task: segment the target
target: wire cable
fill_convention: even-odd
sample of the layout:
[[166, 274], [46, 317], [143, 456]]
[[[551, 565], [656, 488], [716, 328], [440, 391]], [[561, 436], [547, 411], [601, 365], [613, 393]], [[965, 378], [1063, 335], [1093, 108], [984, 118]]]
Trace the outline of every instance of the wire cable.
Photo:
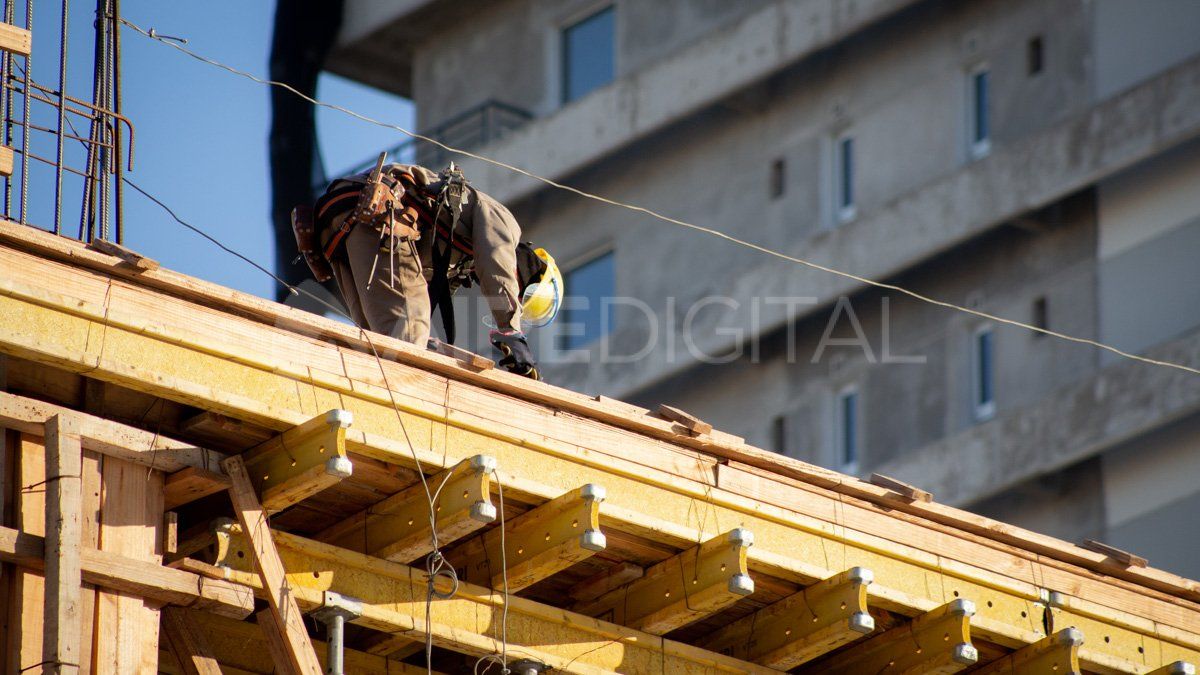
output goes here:
[[201, 62], [264, 85], [282, 88], [314, 105], [338, 111], [370, 124], [397, 131], [413, 139], [429, 143], [447, 152], [467, 157], [514, 172], [557, 189], [573, 193], [584, 198], [646, 215], [658, 220], [708, 235], [764, 254], [873, 287], [906, 295], [919, 301], [1007, 325], [1032, 331], [1067, 341], [1090, 346], [1110, 352], [1124, 358], [1152, 365], [1176, 369], [1200, 376], [1200, 369], [1177, 363], [1141, 356], [1095, 340], [1074, 336], [937, 299], [894, 284], [883, 282], [774, 250], [714, 229], [668, 216], [648, 208], [611, 199], [541, 176], [511, 164], [448, 145], [438, 140], [390, 123], [380, 121], [339, 105], [321, 101], [305, 94], [285, 83], [256, 76], [197, 53], [151, 29], [147, 31], [122, 17], [122, 22], [136, 32], [175, 49]]

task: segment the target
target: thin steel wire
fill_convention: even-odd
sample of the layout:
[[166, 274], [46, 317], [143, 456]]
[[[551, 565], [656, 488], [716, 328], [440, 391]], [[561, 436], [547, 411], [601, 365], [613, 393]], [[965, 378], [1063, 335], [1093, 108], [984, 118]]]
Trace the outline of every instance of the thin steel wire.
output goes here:
[[1152, 365], [1175, 369], [1200, 376], [1200, 369], [1177, 363], [1141, 356], [1095, 340], [1078, 337], [933, 298], [907, 288], [873, 279], [794, 256], [756, 244], [712, 228], [670, 217], [648, 208], [615, 200], [558, 182], [505, 162], [447, 145], [435, 139], [414, 132], [400, 126], [374, 119], [339, 105], [321, 101], [305, 94], [285, 83], [262, 78], [199, 54], [154, 32], [144, 30], [132, 22], [122, 19], [124, 24], [144, 36], [171, 47], [199, 61], [264, 85], [282, 88], [315, 105], [338, 111], [368, 123], [397, 131], [411, 138], [430, 143], [446, 151], [509, 170], [552, 187], [601, 203], [639, 213], [661, 221], [714, 237], [780, 259], [857, 282], [861, 284], [903, 294], [925, 303], [964, 313], [998, 323], [1028, 330], [1064, 340], [1105, 350], [1124, 358]]

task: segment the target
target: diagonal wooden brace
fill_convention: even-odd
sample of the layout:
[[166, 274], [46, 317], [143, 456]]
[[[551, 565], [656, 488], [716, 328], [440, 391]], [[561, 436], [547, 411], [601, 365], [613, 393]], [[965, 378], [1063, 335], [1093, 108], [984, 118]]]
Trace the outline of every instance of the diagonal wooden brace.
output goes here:
[[[464, 580], [501, 590], [507, 581], [508, 592], [519, 591], [605, 549], [606, 538], [599, 528], [600, 503], [606, 498], [603, 486], [588, 484], [540, 506], [506, 523], [505, 529], [495, 528], [480, 538], [471, 539], [447, 557], [461, 570]], [[506, 571], [502, 562], [508, 563]]]
[[[395, 561], [409, 562], [433, 551], [430, 521], [430, 505], [423, 485], [416, 484], [318, 534], [316, 540]], [[494, 521], [498, 513], [490, 500], [491, 477], [497, 465], [490, 456], [477, 455], [429, 478], [427, 484], [436, 497], [434, 508], [438, 542], [444, 546]]]
[[1082, 671], [1079, 661], [1079, 647], [1083, 644], [1084, 636], [1077, 628], [1067, 628], [1016, 651], [975, 671], [973, 675], [1038, 675], [1049, 673], [1056, 675], [1080, 675]]
[[872, 638], [828, 662], [820, 662], [820, 672], [832, 675], [849, 675], [883, 672], [899, 675], [918, 674], [939, 675], [958, 672], [978, 661], [978, 653], [970, 640], [970, 618], [975, 614], [975, 605], [971, 601], [960, 598], [917, 617], [911, 621]]
[[258, 445], [242, 455], [248, 474], [264, 508], [268, 514], [280, 511], [339, 482], [352, 474], [352, 465], [346, 454], [345, 445], [346, 429], [352, 424], [353, 416], [348, 410], [332, 410]]
[[648, 569], [644, 577], [624, 587], [613, 590], [581, 608], [581, 612], [607, 619], [654, 634], [661, 635], [721, 611], [754, 592], [754, 583], [746, 571], [747, 550], [753, 543], [753, 533], [743, 528], [737, 528], [661, 562]]
[[811, 586], [717, 631], [705, 640], [706, 648], [780, 670], [789, 670], [851, 642], [862, 638], [874, 630], [875, 624], [867, 609], [867, 589], [874, 579], [871, 570], [855, 567]]

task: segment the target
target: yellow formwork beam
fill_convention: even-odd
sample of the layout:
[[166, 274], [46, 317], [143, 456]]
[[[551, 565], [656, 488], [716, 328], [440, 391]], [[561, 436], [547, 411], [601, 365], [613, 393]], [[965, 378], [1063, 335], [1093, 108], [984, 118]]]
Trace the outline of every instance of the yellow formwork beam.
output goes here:
[[872, 571], [855, 567], [805, 589], [722, 628], [705, 639], [704, 643], [709, 649], [781, 670], [789, 670], [871, 633], [876, 627], [867, 607], [867, 589], [873, 580]]
[[[267, 674], [279, 672], [268, 651], [263, 648], [263, 635], [261, 627], [256, 624], [222, 618], [199, 612], [189, 612], [189, 617], [203, 634], [212, 655], [219, 663], [223, 672], [242, 672]], [[406, 664], [400, 661], [347, 648], [343, 652], [345, 672], [357, 675], [415, 675], [428, 673], [425, 668]], [[323, 641], [312, 640], [313, 646], [322, 667], [327, 667], [327, 646]], [[183, 672], [167, 669], [168, 673]]]
[[610, 618], [615, 622], [660, 635], [719, 612], [754, 592], [754, 583], [746, 570], [747, 551], [754, 543], [754, 534], [744, 528], [737, 528], [729, 532], [692, 547], [647, 569], [643, 577], [621, 588], [614, 589], [592, 602], [577, 608], [583, 613]]
[[478, 455], [464, 461], [398, 493], [359, 513], [334, 525], [317, 535], [318, 540], [390, 560], [409, 562], [432, 551], [432, 538], [430, 497], [433, 497], [433, 516], [439, 544], [446, 545], [494, 521], [498, 512], [490, 500], [491, 477], [495, 471], [496, 463], [492, 456]]
[[[753, 571], [808, 585], [854, 565], [873, 569], [877, 579], [870, 592], [872, 604], [910, 617], [950, 601], [958, 593], [981, 603], [973, 626], [981, 637], [1014, 649], [1045, 638], [1042, 619], [1046, 589], [1063, 589], [1101, 600], [1120, 615], [1143, 617], [1159, 629], [1104, 618], [1111, 643], [1090, 642], [1081, 659], [1141, 662], [1153, 669], [1181, 660], [1200, 662], [1200, 637], [1193, 629], [1200, 615], [1196, 610], [1069, 566], [1046, 563], [878, 514], [890, 534], [868, 532], [838, 523], [839, 502], [818, 497], [815, 506], [793, 511], [711, 486], [711, 476], [685, 477], [682, 459], [674, 473], [639, 464], [589, 440], [564, 441], [562, 426], [571, 422], [550, 410], [409, 368], [389, 379], [402, 395], [394, 397], [378, 384], [380, 366], [369, 356], [324, 345], [336, 367], [293, 363], [279, 356], [311, 348], [313, 340], [80, 271], [0, 248], [0, 257], [71, 274], [71, 285], [52, 284], [53, 274], [0, 277], [1, 352], [75, 372], [271, 428], [298, 425], [323, 410], [342, 407], [355, 413], [355, 427], [346, 434], [349, 450], [413, 469], [417, 457], [425, 466], [444, 467], [483, 451], [520, 473], [501, 473], [506, 491], [528, 502], [541, 503], [586, 483], [604, 484], [609, 495], [602, 510], [602, 524], [677, 547], [709, 537], [734, 524], [753, 529], [763, 544], [751, 550], [749, 564]], [[189, 320], [167, 323], [167, 310], [152, 316], [136, 308], [144, 296]], [[198, 325], [218, 316], [226, 330], [215, 333]], [[505, 414], [478, 411], [476, 398], [489, 401]], [[598, 425], [588, 435], [630, 435]], [[468, 392], [476, 409], [464, 405]], [[273, 349], [255, 351], [263, 341]]]
[[548, 502], [506, 523], [503, 529], [495, 528], [481, 538], [471, 539], [447, 556], [455, 565], [464, 580], [500, 590], [506, 586], [509, 592], [519, 591], [605, 549], [607, 540], [600, 529], [599, 514], [605, 491], [601, 485], [588, 484]]
[[977, 675], [1082, 675], [1079, 660], [1079, 649], [1084, 641], [1084, 634], [1076, 628], [1072, 627], [1061, 630], [1038, 642], [1018, 650], [973, 672]]
[[346, 429], [353, 423], [353, 414], [346, 410], [334, 409], [317, 416], [262, 443], [242, 455], [249, 476], [264, 508], [269, 513], [278, 512], [343, 480], [352, 474], [352, 465], [346, 453], [345, 443]]
[[830, 675], [859, 675], [863, 673], [882, 673], [936, 675], [959, 672], [978, 661], [978, 652], [971, 643], [970, 620], [975, 613], [975, 605], [968, 600], [958, 599], [920, 616], [908, 623], [871, 638], [855, 648], [820, 664], [820, 672]]
[[[670, 675], [701, 675], [723, 673], [751, 673], [765, 675], [778, 671], [516, 596], [507, 597], [480, 586], [461, 581], [450, 598], [434, 598], [429, 608], [431, 621], [426, 624], [426, 604], [429, 598], [428, 574], [422, 569], [385, 560], [274, 530], [272, 535], [286, 570], [290, 589], [303, 612], [320, 608], [324, 591], [333, 591], [361, 602], [363, 614], [351, 622], [374, 629], [423, 641], [427, 627], [435, 645], [473, 656], [499, 654], [503, 646], [499, 636], [507, 632], [507, 653], [544, 662], [557, 672], [587, 674], [610, 673], [666, 673]], [[225, 579], [261, 591], [261, 580], [251, 567], [247, 539], [238, 526], [230, 528], [231, 539], [217, 562], [225, 568]], [[442, 592], [451, 588], [438, 586]]]
[[1146, 673], [1145, 675], [1197, 675], [1197, 669], [1195, 665], [1188, 662], [1178, 661]]

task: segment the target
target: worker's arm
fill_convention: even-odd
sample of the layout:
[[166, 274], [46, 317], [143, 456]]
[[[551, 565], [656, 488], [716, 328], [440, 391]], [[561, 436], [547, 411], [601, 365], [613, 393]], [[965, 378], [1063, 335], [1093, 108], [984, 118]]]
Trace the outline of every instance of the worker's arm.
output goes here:
[[488, 196], [473, 189], [468, 207], [471, 211], [471, 237], [474, 249], [475, 269], [481, 292], [488, 304], [498, 329], [504, 331], [521, 331], [520, 302], [517, 275], [516, 247], [520, 239], [520, 228], [514, 217], [505, 207]]

